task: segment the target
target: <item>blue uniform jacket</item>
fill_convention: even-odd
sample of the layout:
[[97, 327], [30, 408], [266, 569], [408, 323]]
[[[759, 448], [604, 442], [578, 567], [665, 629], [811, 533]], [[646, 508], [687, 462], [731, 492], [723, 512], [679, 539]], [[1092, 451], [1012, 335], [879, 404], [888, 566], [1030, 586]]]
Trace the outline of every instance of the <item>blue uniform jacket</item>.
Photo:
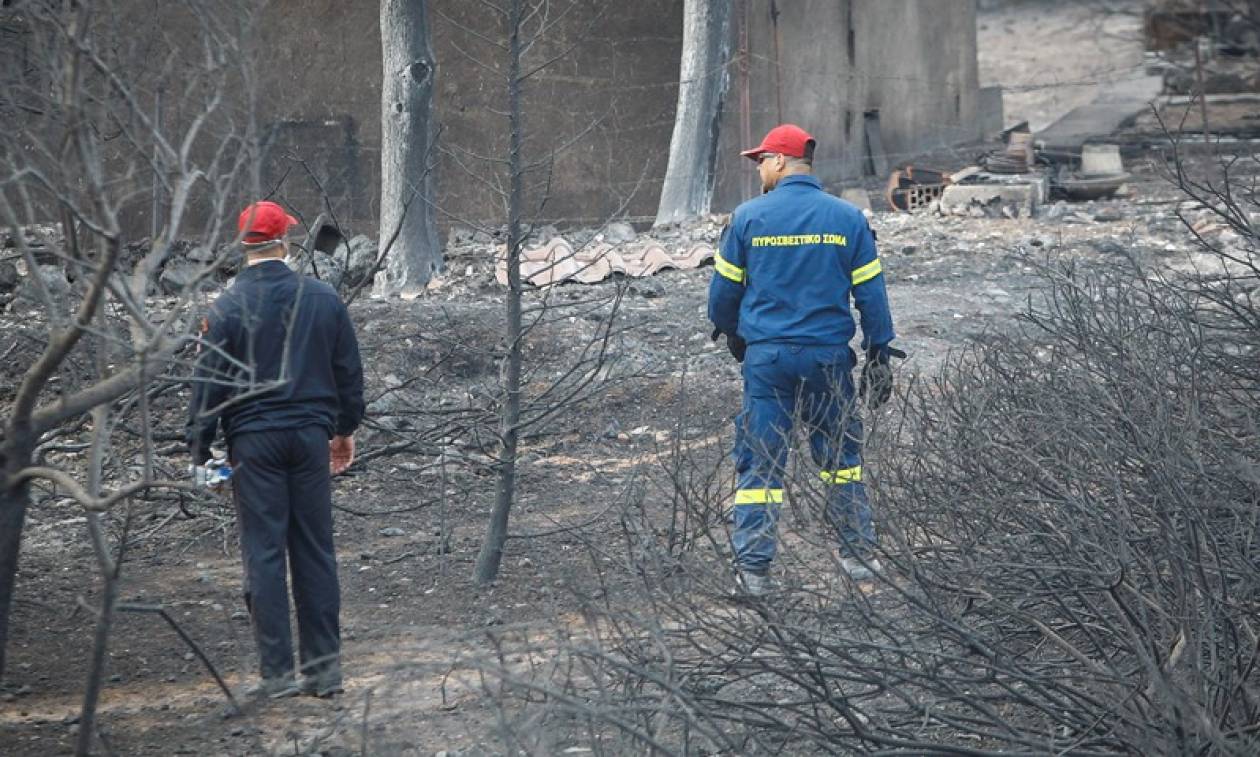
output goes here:
[[708, 316], [722, 333], [736, 334], [750, 344], [765, 342], [835, 346], [848, 345], [856, 330], [849, 304], [851, 296], [861, 313], [862, 349], [888, 344], [895, 336], [874, 235], [860, 209], [823, 191], [820, 182], [811, 175], [790, 175], [780, 180], [773, 191], [739, 205], [722, 237], [709, 292]]
[[195, 464], [206, 459], [221, 420], [228, 442], [239, 433], [320, 426], [329, 436], [353, 434], [364, 415], [363, 378], [357, 340], [346, 308], [334, 289], [325, 283], [296, 274], [281, 261], [267, 261], [242, 269], [231, 288], [217, 300], [204, 324], [203, 341], [196, 367], [187, 428], [187, 442]]

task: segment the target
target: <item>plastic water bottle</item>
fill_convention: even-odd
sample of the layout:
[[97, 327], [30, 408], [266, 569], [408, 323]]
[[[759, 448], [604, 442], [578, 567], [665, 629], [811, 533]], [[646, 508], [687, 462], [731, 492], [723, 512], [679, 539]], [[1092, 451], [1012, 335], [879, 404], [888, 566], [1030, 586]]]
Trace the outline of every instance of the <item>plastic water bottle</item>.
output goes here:
[[232, 468], [227, 460], [212, 460], [207, 466], [208, 471], [207, 486], [210, 488], [220, 488], [230, 479], [232, 472]]

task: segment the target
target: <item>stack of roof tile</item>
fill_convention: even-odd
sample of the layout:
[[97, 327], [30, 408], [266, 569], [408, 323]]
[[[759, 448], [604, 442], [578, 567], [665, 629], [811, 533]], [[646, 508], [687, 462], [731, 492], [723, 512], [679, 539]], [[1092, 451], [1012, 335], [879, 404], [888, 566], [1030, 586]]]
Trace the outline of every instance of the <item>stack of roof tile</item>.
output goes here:
[[[595, 242], [576, 248], [563, 237], [555, 237], [544, 245], [521, 251], [521, 276], [524, 281], [539, 287], [570, 281], [588, 284], [599, 282], [616, 273], [631, 277], [643, 277], [653, 275], [664, 269], [694, 269], [711, 260], [715, 253], [714, 247], [705, 243], [694, 243], [688, 248], [670, 248], [655, 240], [643, 238], [626, 245], [612, 245], [605, 242]], [[501, 285], [507, 286], [507, 270], [505, 250], [501, 248], [495, 276]]]

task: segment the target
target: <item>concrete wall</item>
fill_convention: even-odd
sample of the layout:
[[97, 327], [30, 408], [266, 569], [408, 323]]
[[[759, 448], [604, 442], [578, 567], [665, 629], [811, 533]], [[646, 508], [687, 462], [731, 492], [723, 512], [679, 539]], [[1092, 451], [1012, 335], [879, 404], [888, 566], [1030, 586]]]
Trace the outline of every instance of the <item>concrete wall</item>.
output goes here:
[[[777, 26], [770, 21], [771, 0], [735, 0], [735, 36], [747, 29], [747, 66], [736, 39], [722, 126], [714, 210], [727, 210], [756, 191], [751, 165], [736, 154], [780, 120], [796, 121], [818, 137], [817, 172], [833, 187], [861, 176], [863, 112], [879, 108], [884, 146], [894, 159], [928, 147], [972, 139], [977, 135], [976, 0], [777, 0]], [[652, 219], [664, 172], [676, 101], [684, 0], [568, 0], [553, 3], [548, 34], [529, 50], [525, 68], [556, 58], [528, 81], [525, 92], [526, 161], [540, 161], [526, 195], [539, 221], [593, 224], [613, 216]], [[260, 5], [247, 49], [257, 54], [257, 118], [265, 149], [259, 172], [263, 190], [311, 217], [325, 210], [321, 185], [340, 221], [353, 232], [375, 234], [379, 176], [380, 104], [379, 4], [373, 0], [271, 0]], [[502, 220], [506, 179], [500, 160], [506, 155], [506, 54], [483, 38], [505, 40], [502, 19], [470, 0], [430, 0], [437, 73], [435, 98], [441, 130], [437, 172], [439, 223]], [[147, 201], [137, 203], [131, 228], [148, 232]], [[142, 15], [149, 0], [120, 0]]]
[[[748, 74], [733, 76], [723, 118], [716, 205], [727, 209], [757, 191], [751, 163], [737, 156], [740, 146], [754, 146], [769, 128], [781, 121], [798, 123], [818, 139], [815, 170], [827, 185], [837, 186], [861, 179], [864, 160], [864, 112], [879, 110], [883, 146], [892, 165], [924, 149], [975, 139], [980, 128], [977, 121], [976, 0], [797, 0], [776, 2], [779, 44], [775, 50], [775, 27], [770, 18], [771, 0], [747, 0], [747, 11], [737, 15], [736, 50], [740, 50], [740, 25], [747, 25]], [[747, 129], [741, 122], [742, 101], [749, 103]]]
[[[594, 223], [615, 214], [644, 215], [654, 212], [672, 126], [682, 29], [682, 0], [637, 0], [631, 4], [578, 0], [571, 5], [556, 2], [549, 32], [528, 52], [526, 69], [560, 56], [526, 83], [524, 104], [527, 130], [524, 159], [543, 163], [530, 177], [527, 199], [540, 220]], [[283, 177], [282, 197], [313, 214], [320, 211], [318, 187], [297, 161], [301, 158], [318, 174], [343, 221], [374, 235], [379, 176], [381, 58], [376, 1], [291, 0], [268, 5], [260, 25], [265, 49], [273, 51], [261, 80], [260, 119], [269, 136], [263, 183], [272, 185]], [[430, 0], [434, 50], [438, 65], [435, 99], [441, 128], [437, 175], [439, 221], [444, 224], [502, 218], [506, 175], [499, 161], [507, 155], [506, 54], [481, 38], [506, 39], [501, 20], [480, 4], [463, 0]]]
[[262, 5], [256, 27], [259, 44], [257, 116], [263, 141], [262, 181], [265, 193], [278, 186], [277, 196], [310, 217], [324, 210], [318, 186], [322, 184], [340, 221], [365, 231], [375, 222], [379, 180], [380, 104], [381, 60], [377, 2], [366, 0], [273, 0]]

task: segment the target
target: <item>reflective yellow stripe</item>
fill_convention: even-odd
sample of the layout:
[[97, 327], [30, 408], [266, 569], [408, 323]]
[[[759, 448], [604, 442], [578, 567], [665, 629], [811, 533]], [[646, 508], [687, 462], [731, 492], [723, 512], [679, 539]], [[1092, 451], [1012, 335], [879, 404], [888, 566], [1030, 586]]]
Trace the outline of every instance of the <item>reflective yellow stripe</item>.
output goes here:
[[759, 489], [743, 489], [737, 490], [735, 500], [735, 505], [779, 503], [783, 503], [783, 489], [777, 489], [761, 488]]
[[862, 466], [856, 466], [850, 468], [827, 471], [821, 471], [820, 476], [825, 482], [833, 484], [841, 484], [861, 481], [862, 475]]
[[742, 284], [745, 280], [745, 270], [731, 263], [723, 258], [719, 252], [715, 256], [715, 268], [718, 273], [724, 277], [736, 283]]
[[880, 274], [882, 270], [881, 260], [877, 259], [854, 270], [851, 275], [852, 285], [856, 286], [869, 280]]

